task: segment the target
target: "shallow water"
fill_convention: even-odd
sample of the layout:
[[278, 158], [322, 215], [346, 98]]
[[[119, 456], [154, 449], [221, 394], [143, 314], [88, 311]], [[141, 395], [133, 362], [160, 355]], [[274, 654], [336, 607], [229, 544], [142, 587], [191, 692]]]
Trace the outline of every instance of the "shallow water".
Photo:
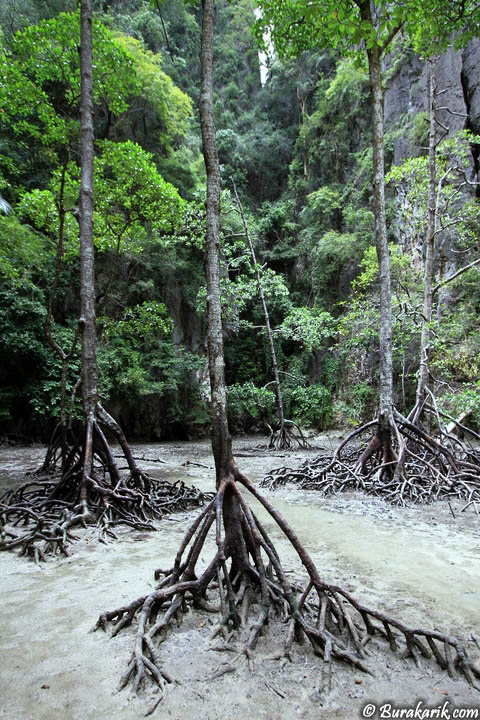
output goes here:
[[[119, 542], [98, 546], [90, 529], [72, 549], [72, 556], [37, 566], [12, 554], [0, 553], [0, 624], [1, 628], [0, 717], [10, 720], [128, 719], [138, 717], [146, 708], [126, 692], [118, 694], [113, 691], [130, 653], [131, 638], [126, 634], [108, 642], [102, 634], [88, 634], [99, 613], [128, 602], [153, 587], [153, 569], [170, 566], [178, 544], [194, 513], [183, 513], [161, 522], [160, 532], [139, 534], [121, 529]], [[479, 520], [474, 513], [460, 513], [461, 507], [453, 506], [454, 518], [447, 504], [416, 508], [392, 508], [380, 500], [356, 494], [330, 498], [288, 487], [266, 495], [290, 524], [313, 557], [324, 580], [340, 584], [368, 603], [400, 617], [410, 624], [432, 625], [464, 637], [480, 631], [480, 543]], [[415, 693], [417, 698], [435, 690], [438, 675], [454, 700], [456, 693], [463, 702], [476, 702], [462, 683], [451, 684], [438, 669], [427, 684], [409, 670], [399, 684], [388, 685], [386, 677], [371, 686], [365, 681], [346, 699], [345, 694], [351, 680], [343, 678], [324, 709], [313, 708], [307, 695], [292, 687], [292, 706], [282, 702], [254, 678], [243, 677], [245, 697], [226, 704], [225, 692], [235, 689], [234, 678], [219, 679], [211, 698], [196, 684], [185, 684], [171, 693], [152, 717], [165, 718], [197, 718], [199, 706], [206, 717], [290, 719], [293, 715], [308, 718], [329, 718], [329, 706], [338, 718], [357, 717], [360, 700], [376, 690], [385, 697]], [[213, 490], [213, 463], [208, 442], [133, 445], [134, 453], [146, 470], [172, 480], [182, 480], [206, 490]], [[241, 469], [257, 482], [272, 468], [284, 464], [295, 467], [307, 456], [305, 452], [272, 455], [257, 447], [259, 438], [241, 438], [233, 444]], [[0, 448], [0, 486], [19, 482], [18, 470], [33, 470], [43, 458], [44, 448]], [[201, 630], [187, 623], [187, 631], [174, 635], [167, 651], [169, 662], [181, 672], [202, 672], [194, 655]], [[286, 567], [296, 574], [301, 571], [294, 550], [267, 513], [253, 499], [252, 506], [274, 539]], [[203, 560], [206, 565], [213, 543], [207, 543]], [[325, 447], [332, 436], [317, 439], [316, 444]]]

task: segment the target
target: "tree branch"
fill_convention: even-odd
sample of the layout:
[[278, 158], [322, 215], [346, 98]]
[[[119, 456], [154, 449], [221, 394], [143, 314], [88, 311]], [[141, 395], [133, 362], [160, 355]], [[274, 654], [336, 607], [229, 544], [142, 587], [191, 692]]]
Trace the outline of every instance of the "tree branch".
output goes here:
[[480, 258], [477, 259], [468, 265], [463, 267], [452, 275], [446, 278], [436, 285], [433, 289], [432, 293], [435, 294], [440, 288], [449, 283], [458, 277], [465, 272], [474, 267], [480, 264]]

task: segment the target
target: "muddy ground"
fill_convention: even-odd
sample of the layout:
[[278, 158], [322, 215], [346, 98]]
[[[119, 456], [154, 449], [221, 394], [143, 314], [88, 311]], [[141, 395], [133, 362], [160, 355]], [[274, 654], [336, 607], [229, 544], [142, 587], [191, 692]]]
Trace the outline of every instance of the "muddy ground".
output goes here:
[[[0, 553], [0, 718], [11, 720], [127, 720], [141, 717], [156, 698], [150, 689], [133, 698], [127, 689], [119, 693], [115, 690], [129, 657], [133, 637], [128, 631], [111, 640], [103, 632], [89, 633], [100, 612], [126, 604], [154, 586], [153, 572], [156, 567], [169, 567], [186, 527], [194, 516], [194, 511], [163, 520], [157, 533], [120, 531], [120, 541], [99, 546], [91, 529], [83, 532], [70, 557], [47, 562], [43, 567], [9, 553]], [[460, 505], [439, 504], [420, 508], [393, 508], [378, 500], [355, 493], [327, 499], [312, 492], [299, 492], [290, 486], [268, 495], [300, 536], [326, 580], [343, 585], [366, 603], [380, 608], [413, 625], [432, 627], [463, 637], [480, 665], [480, 650], [471, 639], [472, 633], [480, 640], [480, 519], [472, 509], [462, 514]], [[461, 680], [453, 681], [434, 663], [414, 664], [396, 657], [381, 643], [372, 648], [368, 663], [373, 676], [335, 664], [331, 692], [317, 693], [322, 665], [306, 646], [297, 646], [292, 664], [269, 659], [281, 646], [287, 628], [273, 624], [257, 646], [253, 669], [242, 662], [236, 671], [210, 682], [206, 680], [226, 658], [226, 653], [210, 649], [211, 617], [191, 613], [161, 648], [165, 667], [177, 680], [151, 717], [163, 720], [289, 720], [293, 718], [350, 720], [361, 716], [367, 702], [377, 706], [373, 715], [387, 717], [393, 717], [393, 707], [440, 707], [447, 718], [460, 708], [476, 709], [480, 719], [480, 694]], [[136, 456], [147, 458], [140, 464], [151, 472], [173, 479], [182, 478], [210, 491], [213, 485], [213, 465], [208, 441], [133, 446]], [[241, 469], [257, 482], [273, 467], [286, 464], [295, 467], [312, 451], [271, 454], [257, 447], [259, 438], [238, 438], [233, 445]], [[0, 448], [0, 489], [18, 482], [21, 472], [35, 467], [43, 455], [43, 448]], [[292, 547], [258, 507], [293, 579], [301, 570]], [[316, 447], [327, 448], [338, 441], [338, 433], [314, 439]]]

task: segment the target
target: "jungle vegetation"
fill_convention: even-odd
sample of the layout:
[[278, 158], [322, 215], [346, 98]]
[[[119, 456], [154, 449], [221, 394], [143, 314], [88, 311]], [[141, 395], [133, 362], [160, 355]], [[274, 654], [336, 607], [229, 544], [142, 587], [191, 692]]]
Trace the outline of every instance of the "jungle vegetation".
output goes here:
[[[232, 5], [203, 0], [200, 8], [169, 2], [162, 9], [143, 2], [81, 0], [79, 9], [53, 2], [40, 6], [7, 2], [2, 12], [2, 72], [0, 88], [2, 223], [1, 227], [4, 346], [2, 416], [6, 427], [30, 428], [34, 418], [56, 423], [42, 471], [54, 477], [31, 480], [2, 502], [2, 517], [25, 520], [23, 537], [2, 524], [2, 550], [22, 546], [36, 560], [65, 547], [71, 525], [95, 521], [106, 535], [119, 521], [142, 529], [161, 516], [162, 498], [171, 490], [138, 469], [122, 429], [148, 437], [173, 437], [210, 428], [215, 466], [215, 495], [205, 498], [193, 490], [192, 502], [209, 501], [187, 530], [171, 569], [156, 571], [156, 590], [99, 617], [97, 628], [114, 622], [114, 634], [133, 623], [137, 640], [121, 684], [139, 688], [148, 677], [161, 689], [156, 706], [168, 681], [154, 638], [191, 607], [219, 615], [217, 633], [229, 641], [233, 631], [244, 629], [242, 645], [224, 673], [251, 655], [269, 619], [280, 615], [289, 627], [282, 657], [289, 657], [293, 642], [306, 638], [322, 661], [329, 686], [332, 656], [369, 673], [364, 646], [374, 638], [418, 662], [419, 654], [474, 684], [480, 673], [457, 637], [413, 626], [361, 603], [344, 588], [324, 582], [297, 535], [238, 466], [233, 455], [230, 429], [266, 425], [275, 411], [270, 384], [273, 370], [281, 427], [284, 407], [298, 424], [318, 428], [373, 418], [351, 433], [321, 470], [320, 481], [343, 482], [337, 467], [346, 442], [367, 430], [371, 440], [359, 449], [347, 474], [403, 497], [405, 488], [437, 487], [478, 495], [479, 453], [446, 430], [439, 439], [431, 435], [431, 417], [453, 419], [453, 426], [479, 437], [460, 420], [476, 421], [478, 380], [471, 362], [463, 379], [457, 372], [459, 348], [475, 343], [475, 326], [465, 309], [477, 298], [470, 284], [478, 269], [477, 138], [473, 120], [455, 135], [440, 120], [434, 64], [455, 29], [454, 50], [463, 47], [478, 34], [480, 17], [474, 2], [324, 2], [321, 7], [264, 0], [256, 25], [257, 39], [264, 39], [269, 67], [266, 76], [251, 29], [256, 7], [244, 1]], [[401, 164], [389, 164], [383, 100], [387, 55], [401, 65], [404, 53], [416, 51], [428, 64], [428, 145]], [[247, 502], [253, 495], [292, 545], [308, 578], [305, 587], [289, 581], [272, 538]], [[437, 253], [445, 232], [462, 261], [446, 273]], [[104, 429], [119, 441], [130, 474], [121, 477]], [[215, 548], [206, 568], [196, 567], [210, 530], [215, 533]], [[422, 132], [423, 117], [411, 117], [389, 132]], [[210, 392], [205, 398], [205, 340]], [[400, 241], [399, 228], [407, 226], [409, 244]], [[392, 190], [385, 192], [385, 159]], [[452, 332], [463, 321], [461, 341]], [[403, 219], [397, 217], [401, 191]]]
[[[367, 56], [345, 51], [347, 39], [321, 44], [302, 39], [293, 58], [282, 60], [270, 50], [262, 72], [253, 31], [254, 3], [243, 2], [219, 3], [216, 11], [215, 88], [214, 106], [222, 190], [221, 215], [223, 320], [230, 423], [233, 431], [263, 431], [277, 419], [272, 361], [257, 280], [230, 178], [234, 179], [254, 242], [273, 333], [285, 415], [305, 428], [351, 426], [372, 419], [378, 410], [381, 350], [378, 330], [379, 290], [372, 197], [372, 132]], [[189, 437], [208, 432], [205, 347], [204, 202], [205, 179], [199, 134], [199, 7], [176, 2], [162, 3], [162, 17], [147, 0], [94, 2], [94, 91], [95, 181], [94, 234], [96, 261], [99, 390], [104, 406], [117, 417], [129, 437], [151, 439]], [[80, 373], [80, 352], [76, 334], [79, 300], [78, 194], [80, 178], [78, 66], [74, 39], [78, 16], [75, 2], [23, 3], [7, 0], [0, 9], [2, 66], [0, 93], [0, 193], [12, 210], [0, 217], [1, 328], [0, 419], [2, 436], [47, 439], [60, 417], [81, 417], [80, 393], [74, 393]], [[415, 403], [418, 380], [427, 224], [428, 125], [426, 108], [385, 129], [386, 229], [390, 252], [392, 292], [392, 393], [396, 409], [407, 414]], [[429, 325], [429, 383], [442, 411], [457, 418], [466, 413], [473, 428], [479, 423], [478, 313], [478, 268], [474, 265], [435, 293]], [[464, 175], [475, 181], [476, 118], [464, 122], [469, 133], [443, 136], [436, 149], [439, 177], [443, 177], [437, 203], [453, 252], [447, 264], [441, 250], [433, 255], [433, 286], [475, 261], [478, 246], [477, 193], [474, 186], [460, 188]], [[405, 33], [389, 47], [390, 76], [412, 56], [415, 39]], [[393, 166], [394, 146], [400, 136], [409, 142], [410, 157]]]
[[[228, 419], [222, 310], [222, 247], [220, 241], [221, 173], [216, 137], [214, 99], [215, 0], [202, 0], [200, 125], [206, 174], [206, 232], [207, 328], [211, 439], [215, 468], [215, 495], [186, 531], [171, 568], [157, 570], [154, 575], [158, 583], [154, 590], [118, 608], [101, 614], [94, 629], [113, 625], [113, 635], [133, 624], [135, 639], [128, 665], [119, 685], [122, 689], [131, 681], [135, 692], [150, 680], [159, 690], [147, 715], [151, 714], [164, 697], [166, 685], [174, 680], [165, 670], [161, 653], [162, 644], [173, 630], [174, 617], [177, 625], [191, 608], [219, 617], [209, 640], [221, 636], [232, 656], [214, 670], [208, 682], [234, 671], [244, 658], [250, 665], [258, 640], [271, 622], [280, 617], [289, 628], [282, 649], [273, 659], [291, 658], [292, 644], [307, 642], [323, 662], [317, 698], [331, 687], [332, 657], [367, 672], [365, 646], [375, 637], [389, 642], [391, 652], [398, 651], [397, 641], [406, 645], [402, 657], [410, 657], [418, 663], [417, 653], [432, 660], [453, 675], [457, 669], [474, 687], [480, 671], [469, 657], [466, 649], [456, 638], [434, 630], [412, 627], [376, 609], [364, 606], [342, 587], [325, 583], [301, 540], [271, 503], [241, 470], [234, 457]], [[285, 535], [308, 579], [303, 586], [289, 581], [270, 531], [259, 519], [250, 503], [252, 495], [263, 507], [267, 516]], [[379, 473], [409, 478], [404, 456], [407, 452], [408, 439], [397, 456], [395, 469], [380, 467]], [[392, 445], [384, 436], [394, 427], [392, 399], [392, 428], [385, 430], [381, 407], [373, 439], [393, 453]], [[285, 434], [275, 352], [271, 347], [271, 358], [274, 366], [281, 434]], [[256, 273], [270, 344], [272, 339], [262, 279], [258, 267]], [[215, 545], [206, 564], [200, 565], [199, 560], [210, 532], [215, 538]], [[414, 417], [409, 429], [417, 432], [409, 437], [410, 443], [424, 439]], [[256, 261], [244, 214], [239, 207], [254, 266]], [[361, 470], [371, 454], [362, 455]], [[229, 643], [234, 636], [241, 642], [235, 646]], [[376, 203], [375, 212], [378, 235], [378, 207]], [[87, 7], [90, 0], [81, 0]]]

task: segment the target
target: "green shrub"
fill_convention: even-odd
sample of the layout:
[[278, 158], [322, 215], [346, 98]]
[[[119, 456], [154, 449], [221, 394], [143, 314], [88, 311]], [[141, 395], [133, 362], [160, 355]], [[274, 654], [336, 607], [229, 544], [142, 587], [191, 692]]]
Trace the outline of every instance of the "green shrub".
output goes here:
[[334, 405], [336, 423], [340, 426], [354, 426], [362, 422], [370, 420], [375, 416], [375, 405], [377, 398], [377, 391], [368, 380], [357, 382], [353, 388], [348, 390], [348, 396], [344, 399], [337, 400]]
[[290, 391], [290, 406], [293, 419], [300, 425], [306, 427], [313, 427], [319, 430], [323, 430], [331, 425], [333, 418], [333, 414], [332, 397], [330, 391], [322, 385], [316, 384], [305, 387], [299, 386]]
[[247, 382], [242, 384], [237, 383], [229, 386], [227, 389], [228, 397], [228, 417], [231, 430], [235, 432], [252, 430], [253, 426], [261, 422], [272, 422], [272, 416], [275, 411], [275, 395], [272, 391], [265, 388], [256, 387], [252, 382]]
[[454, 418], [458, 418], [463, 413], [468, 413], [467, 418], [463, 423], [470, 427], [480, 428], [480, 381], [466, 387], [460, 388], [456, 391], [449, 392], [443, 395], [439, 403], [441, 408]]

